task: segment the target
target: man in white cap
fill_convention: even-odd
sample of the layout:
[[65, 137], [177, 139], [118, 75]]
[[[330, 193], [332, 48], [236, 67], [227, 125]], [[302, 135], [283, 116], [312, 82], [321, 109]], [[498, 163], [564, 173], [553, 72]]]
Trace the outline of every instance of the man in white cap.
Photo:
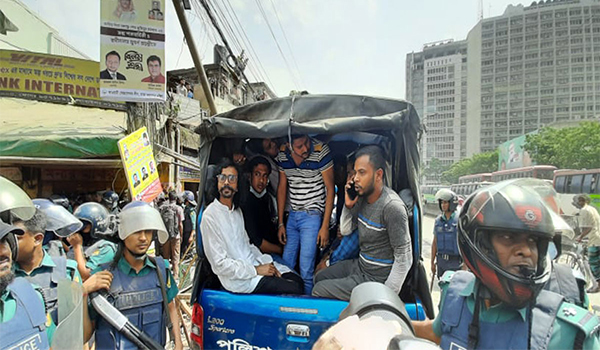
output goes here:
[[[177, 307], [174, 299], [179, 292], [168, 263], [160, 257], [152, 258], [146, 254], [156, 234], [160, 243], [164, 243], [169, 237], [159, 212], [144, 202], [132, 202], [123, 208], [119, 216], [119, 240], [118, 249], [113, 261], [98, 267], [91, 273], [111, 273], [110, 294], [115, 298], [110, 298], [112, 304], [126, 316], [131, 323], [163, 346], [166, 342], [166, 329], [172, 329], [171, 338], [175, 343], [175, 349], [182, 349], [180, 329]], [[96, 336], [96, 349], [127, 349], [136, 347], [127, 338], [105, 320], [91, 312]]]

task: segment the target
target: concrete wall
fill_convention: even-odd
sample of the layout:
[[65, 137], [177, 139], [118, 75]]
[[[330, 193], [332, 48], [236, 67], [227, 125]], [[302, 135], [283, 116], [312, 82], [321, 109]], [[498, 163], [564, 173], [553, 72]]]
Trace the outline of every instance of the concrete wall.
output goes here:
[[467, 39], [467, 61], [468, 65], [467, 90], [467, 96], [469, 96], [467, 103], [467, 131], [466, 156], [469, 157], [480, 152], [481, 106], [481, 21], [469, 32]]

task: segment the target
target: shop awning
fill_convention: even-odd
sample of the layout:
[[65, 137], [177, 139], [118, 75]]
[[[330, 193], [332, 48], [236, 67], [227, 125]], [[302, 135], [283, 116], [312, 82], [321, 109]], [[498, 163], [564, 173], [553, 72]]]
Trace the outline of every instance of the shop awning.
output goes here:
[[119, 157], [117, 141], [125, 135], [126, 119], [126, 112], [58, 104], [11, 98], [0, 98], [0, 156], [28, 157], [67, 158], [110, 158]]

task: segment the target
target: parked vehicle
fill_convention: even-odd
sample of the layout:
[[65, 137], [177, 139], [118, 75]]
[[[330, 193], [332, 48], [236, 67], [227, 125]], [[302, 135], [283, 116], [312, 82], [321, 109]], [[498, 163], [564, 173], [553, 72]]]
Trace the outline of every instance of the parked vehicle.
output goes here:
[[[386, 185], [398, 192], [408, 189], [414, 204], [408, 209], [413, 253], [413, 264], [400, 295], [412, 319], [434, 318], [434, 313], [425, 270], [421, 262], [421, 196], [418, 181], [420, 159], [418, 145], [421, 129], [419, 118], [413, 106], [408, 102], [390, 99], [342, 95], [302, 95], [269, 100], [241, 107], [205, 120], [196, 130], [200, 137], [199, 162], [203, 169], [224, 156], [228, 145], [250, 138], [289, 138], [291, 134], [308, 134], [328, 143], [332, 154], [352, 154], [360, 145], [379, 144], [388, 155], [388, 168], [385, 173]], [[197, 241], [198, 259], [191, 298], [193, 309], [191, 338], [194, 348], [214, 349], [231, 348], [234, 344], [257, 348], [286, 349], [310, 349], [321, 333], [337, 320], [347, 302], [304, 296], [276, 296], [235, 294], [222, 290], [218, 280], [203, 257], [201, 241]], [[207, 169], [200, 180], [200, 188], [206, 188]], [[200, 193], [199, 203], [207, 204], [204, 193]]]
[[553, 186], [559, 196], [560, 203], [560, 207], [563, 213], [567, 218], [576, 214], [578, 210], [573, 204], [573, 197], [578, 194], [588, 194], [592, 199], [591, 205], [600, 212], [600, 169], [574, 170], [561, 169], [554, 172]]

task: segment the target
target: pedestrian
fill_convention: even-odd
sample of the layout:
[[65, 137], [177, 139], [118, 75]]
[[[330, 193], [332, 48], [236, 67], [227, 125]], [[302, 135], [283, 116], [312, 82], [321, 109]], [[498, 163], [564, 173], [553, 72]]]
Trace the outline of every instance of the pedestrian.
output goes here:
[[433, 320], [412, 322], [417, 336], [434, 341], [444, 349], [573, 349], [600, 349], [599, 327], [600, 320], [587, 310], [565, 301], [562, 295], [543, 289], [550, 277], [552, 267], [548, 253], [548, 247], [555, 235], [555, 228], [550, 209], [535, 191], [512, 180], [508, 180], [480, 190], [467, 199], [460, 213], [458, 221], [458, 243], [463, 258], [470, 271], [447, 272], [440, 283], [442, 291], [439, 315]]
[[591, 199], [589, 195], [585, 194], [579, 194], [576, 198], [579, 209], [579, 226], [581, 230], [581, 235], [576, 239], [580, 243], [585, 237], [589, 238], [587, 245], [589, 263], [595, 282], [593, 286], [586, 292], [591, 293], [596, 293], [600, 292], [600, 215], [596, 209], [590, 205]]
[[[153, 240], [153, 236], [157, 235], [160, 242], [164, 243], [169, 237], [159, 212], [146, 203], [134, 201], [124, 207], [119, 215], [118, 250], [112, 261], [97, 267], [92, 273], [96, 275], [102, 273], [111, 275], [109, 293], [114, 297], [108, 300], [127, 317], [128, 321], [164, 347], [166, 343], [166, 329], [171, 332], [170, 339], [174, 340], [175, 349], [182, 349], [179, 317], [175, 298], [179, 291], [166, 261], [160, 257], [152, 258], [146, 254]], [[133, 349], [137, 347], [108, 322], [91, 312], [92, 327], [95, 331], [96, 349]]]
[[180, 251], [182, 260], [184, 258], [183, 254], [187, 251], [189, 245], [193, 242], [196, 232], [196, 209], [197, 205], [193, 191], [186, 190], [183, 194], [184, 208], [183, 235], [181, 241], [181, 247]]
[[168, 199], [163, 201], [158, 208], [168, 233], [169, 233], [169, 239], [165, 242], [161, 242], [161, 253], [163, 258], [170, 260], [173, 274], [177, 280], [179, 276], [179, 265], [181, 240], [183, 229], [184, 213], [183, 208], [177, 204], [177, 195], [174, 190], [170, 190], [168, 194]]
[[[329, 244], [329, 225], [335, 196], [332, 159], [327, 145], [308, 136], [309, 135], [291, 135], [289, 142], [281, 148], [276, 160], [279, 166], [279, 181], [277, 194], [278, 216], [278, 236], [280, 243], [284, 245], [283, 259], [290, 268], [295, 268], [299, 254], [300, 273], [304, 282], [304, 289], [306, 294], [310, 295], [312, 291], [317, 246], [323, 249]], [[284, 224], [284, 212], [288, 195], [291, 207], [289, 213], [287, 224]]]
[[73, 214], [84, 224], [83, 228], [77, 233], [73, 234], [66, 238], [67, 242], [71, 245], [71, 251], [68, 257], [73, 258], [77, 263], [77, 268], [84, 282], [90, 277], [92, 271], [98, 266], [112, 260], [116, 251], [116, 245], [107, 239], [114, 235], [114, 229], [111, 225], [111, 220], [110, 215], [104, 206], [94, 202], [89, 202], [81, 205], [77, 208]]
[[177, 84], [176, 89], [177, 94], [182, 95], [187, 97], [187, 93], [186, 82], [181, 76], [179, 79], [179, 83]]
[[[349, 300], [353, 288], [361, 283], [371, 281], [383, 283], [395, 292], [399, 293], [413, 262], [411, 240], [409, 233], [408, 218], [405, 204], [395, 191], [385, 185], [384, 169], [386, 168], [386, 161], [380, 146], [370, 145], [357, 150], [354, 168], [356, 173], [353, 179], [346, 184], [345, 207], [350, 210], [353, 220], [357, 220], [360, 250], [359, 257], [355, 259], [342, 261], [319, 272], [315, 277], [315, 287], [312, 294], [320, 297]], [[353, 185], [357, 193], [356, 197], [348, 195]]]
[[441, 189], [434, 195], [437, 202], [441, 213], [435, 220], [434, 227], [434, 236], [431, 249], [431, 270], [434, 275], [437, 273], [438, 280], [442, 277], [446, 271], [456, 271], [462, 268], [462, 259], [458, 247], [457, 239], [458, 217], [457, 218], [458, 197], [454, 192], [448, 189]]

